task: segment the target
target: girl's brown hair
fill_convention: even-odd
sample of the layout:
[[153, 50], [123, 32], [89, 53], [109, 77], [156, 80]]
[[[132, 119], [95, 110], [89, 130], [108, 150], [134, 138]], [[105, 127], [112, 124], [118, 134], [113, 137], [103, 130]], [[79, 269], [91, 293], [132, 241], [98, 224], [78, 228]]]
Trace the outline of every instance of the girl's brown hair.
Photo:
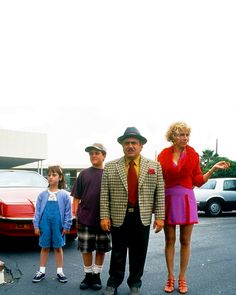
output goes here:
[[60, 166], [58, 165], [54, 165], [56, 166], [49, 166], [48, 169], [48, 174], [51, 173], [57, 173], [61, 179], [60, 181], [59, 179], [58, 188], [61, 189], [65, 189], [66, 187], [65, 176], [64, 178], [63, 172]]

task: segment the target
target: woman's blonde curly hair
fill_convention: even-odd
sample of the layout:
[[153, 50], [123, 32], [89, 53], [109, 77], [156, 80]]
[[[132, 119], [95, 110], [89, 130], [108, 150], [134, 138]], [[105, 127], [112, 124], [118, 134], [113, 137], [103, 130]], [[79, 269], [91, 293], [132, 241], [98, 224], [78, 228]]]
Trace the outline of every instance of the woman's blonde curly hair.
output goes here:
[[191, 133], [191, 129], [186, 123], [182, 121], [177, 121], [179, 122], [172, 123], [169, 127], [166, 133], [166, 138], [168, 142], [174, 142], [176, 137], [182, 132]]

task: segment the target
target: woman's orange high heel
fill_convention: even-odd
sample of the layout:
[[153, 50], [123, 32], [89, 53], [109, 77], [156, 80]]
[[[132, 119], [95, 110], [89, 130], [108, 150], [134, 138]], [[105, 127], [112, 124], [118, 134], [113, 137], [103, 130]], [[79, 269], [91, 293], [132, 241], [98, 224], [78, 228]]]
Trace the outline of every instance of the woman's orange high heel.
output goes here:
[[178, 289], [179, 293], [184, 294], [186, 294], [188, 292], [188, 288], [186, 280], [178, 280]]
[[164, 288], [164, 291], [167, 293], [172, 293], [174, 291], [174, 287], [175, 279], [168, 279]]

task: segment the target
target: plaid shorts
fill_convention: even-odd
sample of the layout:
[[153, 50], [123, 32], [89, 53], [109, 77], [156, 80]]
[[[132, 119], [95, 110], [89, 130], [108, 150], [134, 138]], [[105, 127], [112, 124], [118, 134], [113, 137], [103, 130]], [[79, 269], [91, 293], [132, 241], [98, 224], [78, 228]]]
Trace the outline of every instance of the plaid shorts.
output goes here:
[[87, 226], [85, 225], [79, 224], [78, 227], [78, 250], [79, 250], [83, 253], [93, 252], [95, 250], [99, 252], [109, 252], [111, 249], [111, 241], [110, 234], [106, 232], [105, 232], [100, 228]]

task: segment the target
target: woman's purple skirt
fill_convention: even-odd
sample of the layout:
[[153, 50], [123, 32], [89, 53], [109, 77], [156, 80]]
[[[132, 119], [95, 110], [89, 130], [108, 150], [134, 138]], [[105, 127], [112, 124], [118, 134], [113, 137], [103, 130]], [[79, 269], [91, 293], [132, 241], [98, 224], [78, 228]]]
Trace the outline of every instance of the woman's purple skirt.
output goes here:
[[198, 223], [198, 214], [197, 205], [193, 189], [188, 189], [181, 186], [177, 186], [165, 189], [165, 215], [166, 221], [165, 221], [167, 225], [182, 225], [193, 224]]

